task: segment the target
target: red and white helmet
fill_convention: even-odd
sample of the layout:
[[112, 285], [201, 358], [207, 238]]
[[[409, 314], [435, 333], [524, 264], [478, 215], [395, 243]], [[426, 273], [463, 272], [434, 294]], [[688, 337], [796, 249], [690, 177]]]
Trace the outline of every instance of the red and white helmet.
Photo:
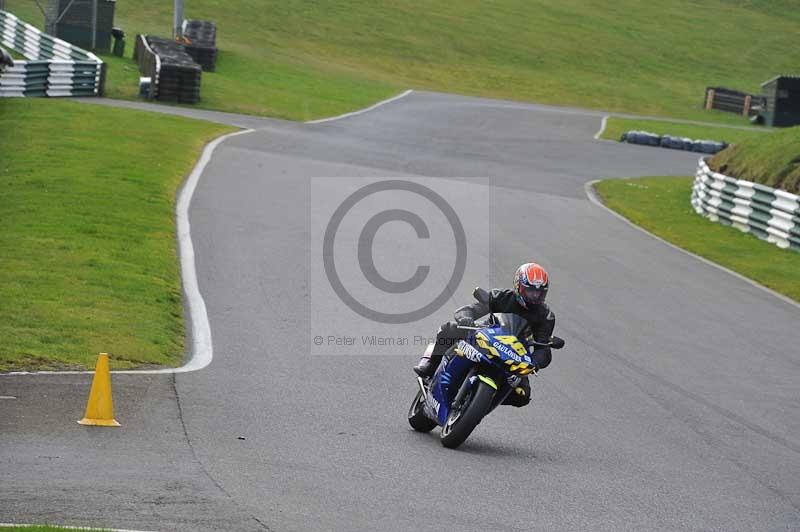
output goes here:
[[514, 293], [518, 301], [523, 307], [528, 308], [535, 305], [540, 305], [544, 303], [549, 287], [549, 280], [547, 272], [539, 264], [531, 262], [521, 265], [517, 270], [514, 277]]

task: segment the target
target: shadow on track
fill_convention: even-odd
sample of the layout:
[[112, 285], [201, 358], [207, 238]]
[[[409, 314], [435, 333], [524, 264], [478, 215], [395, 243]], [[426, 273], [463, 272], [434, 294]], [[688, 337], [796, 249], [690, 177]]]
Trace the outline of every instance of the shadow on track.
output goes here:
[[442, 452], [462, 454], [474, 456], [484, 456], [489, 457], [521, 459], [540, 462], [554, 462], [553, 457], [541, 452], [535, 452], [529, 448], [518, 446], [502, 444], [481, 439], [480, 435], [471, 436], [468, 440], [456, 449], [449, 450], [442, 447], [439, 441], [438, 429], [434, 429], [432, 432], [427, 434], [409, 431], [410, 435], [416, 435], [416, 439], [410, 443], [416, 445], [417, 443], [434, 444]]

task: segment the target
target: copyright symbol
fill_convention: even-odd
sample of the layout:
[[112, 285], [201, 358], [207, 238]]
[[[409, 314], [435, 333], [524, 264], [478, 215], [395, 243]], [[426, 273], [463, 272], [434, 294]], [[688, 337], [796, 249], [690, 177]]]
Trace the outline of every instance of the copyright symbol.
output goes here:
[[[400, 180], [387, 180], [369, 184], [355, 191], [338, 206], [327, 225], [323, 240], [323, 261], [325, 273], [332, 288], [342, 302], [359, 315], [377, 322], [391, 324], [409, 323], [425, 318], [443, 306], [454, 293], [463, 278], [466, 267], [467, 251], [466, 235], [462, 224], [455, 211], [443, 197], [431, 189], [416, 182]], [[337, 232], [342, 221], [353, 207], [368, 196], [384, 191], [406, 191], [421, 196], [433, 204], [444, 216], [450, 225], [455, 241], [455, 265], [449, 280], [441, 292], [428, 303], [410, 312], [396, 313], [387, 313], [368, 307], [353, 297], [344, 286], [337, 272], [334, 259], [334, 245]], [[416, 289], [424, 282], [430, 271], [430, 265], [418, 265], [413, 275], [404, 281], [393, 281], [385, 278], [377, 270], [373, 256], [373, 244], [377, 231], [388, 222], [399, 221], [410, 225], [419, 239], [431, 238], [427, 224], [416, 214], [403, 209], [387, 209], [373, 216], [365, 223], [358, 240], [357, 249], [359, 266], [365, 278], [376, 288], [390, 294], [402, 294]]]
[[314, 344], [318, 346], [322, 345], [324, 340], [322, 336], [315, 336], [313, 340]]

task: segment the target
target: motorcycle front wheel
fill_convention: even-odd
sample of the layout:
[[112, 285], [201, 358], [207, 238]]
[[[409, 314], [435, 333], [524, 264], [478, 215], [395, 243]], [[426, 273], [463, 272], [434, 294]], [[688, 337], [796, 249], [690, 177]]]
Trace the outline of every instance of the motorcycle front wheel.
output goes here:
[[456, 448], [465, 441], [489, 410], [494, 396], [495, 390], [484, 382], [478, 380], [472, 390], [461, 399], [460, 404], [452, 406], [445, 425], [442, 429], [440, 438], [443, 446], [450, 448]]
[[409, 423], [413, 429], [419, 432], [430, 432], [437, 424], [425, 415], [423, 411], [424, 398], [421, 391], [418, 391], [409, 410], [408, 417]]

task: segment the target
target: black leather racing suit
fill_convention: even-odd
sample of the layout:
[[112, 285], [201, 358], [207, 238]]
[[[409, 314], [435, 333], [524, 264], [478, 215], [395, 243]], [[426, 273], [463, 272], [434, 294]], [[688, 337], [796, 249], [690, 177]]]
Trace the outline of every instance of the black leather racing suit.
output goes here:
[[[546, 304], [538, 305], [532, 308], [526, 308], [519, 304], [512, 290], [508, 289], [494, 289], [489, 292], [489, 299], [488, 303], [477, 302], [457, 309], [454, 314], [455, 320], [443, 324], [438, 331], [435, 345], [431, 355], [431, 363], [434, 368], [439, 364], [444, 353], [459, 340], [464, 339], [470, 334], [470, 330], [458, 328], [458, 321], [465, 320], [476, 320], [490, 313], [511, 313], [519, 315], [528, 321], [534, 341], [545, 343], [549, 342], [555, 326], [555, 315]], [[530, 384], [526, 375], [519, 386], [523, 389], [521, 394], [511, 394], [504, 404], [511, 404], [515, 406], [523, 406], [530, 402]], [[537, 370], [543, 369], [549, 365], [552, 357], [550, 347], [541, 347], [537, 346], [531, 355]]]

